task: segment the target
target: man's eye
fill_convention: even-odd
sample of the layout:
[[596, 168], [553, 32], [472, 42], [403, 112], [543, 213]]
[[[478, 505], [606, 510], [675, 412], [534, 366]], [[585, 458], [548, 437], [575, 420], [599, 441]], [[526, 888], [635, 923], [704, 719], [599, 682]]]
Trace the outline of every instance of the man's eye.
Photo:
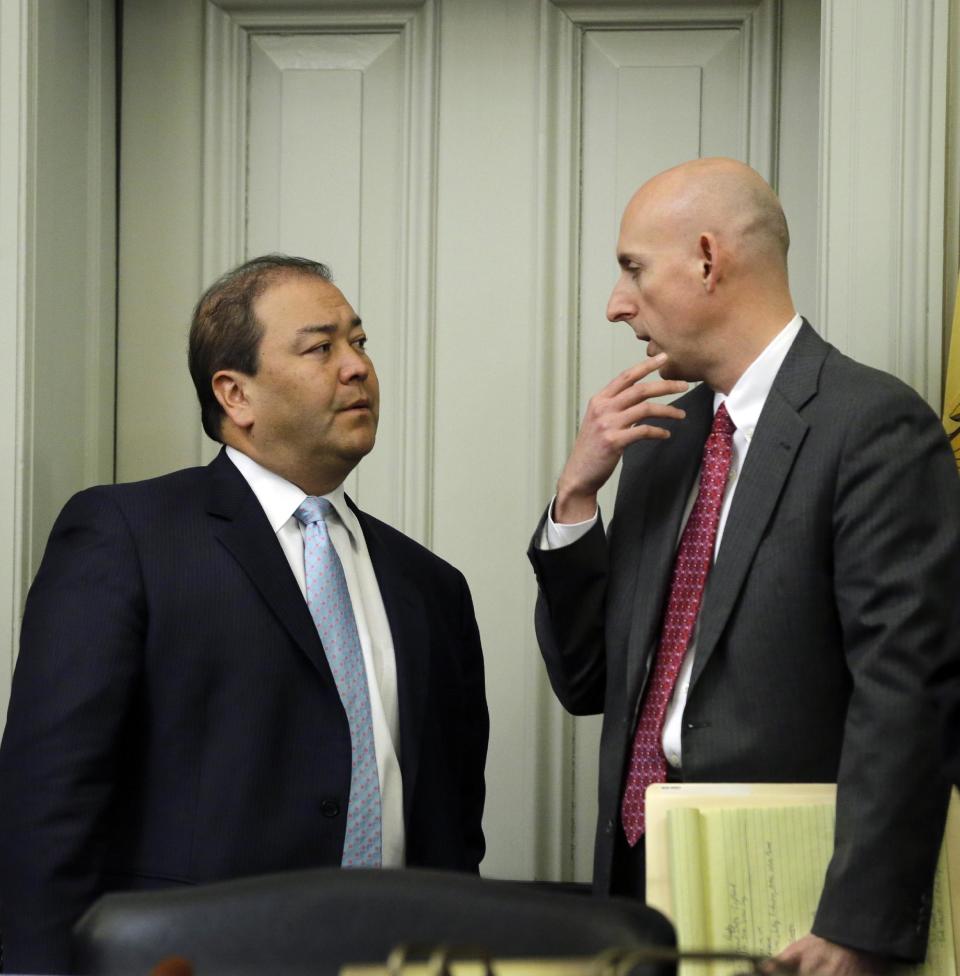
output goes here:
[[366, 336], [360, 336], [353, 340], [353, 344], [360, 350], [365, 350], [367, 346], [368, 340]]
[[309, 353], [317, 353], [324, 354], [329, 353], [332, 343], [328, 342], [323, 342], [311, 347], [306, 351]]

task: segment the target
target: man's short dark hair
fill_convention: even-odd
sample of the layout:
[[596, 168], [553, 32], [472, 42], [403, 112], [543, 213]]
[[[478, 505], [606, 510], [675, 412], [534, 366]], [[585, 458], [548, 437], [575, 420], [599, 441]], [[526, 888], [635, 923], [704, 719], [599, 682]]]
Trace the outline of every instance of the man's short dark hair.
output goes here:
[[259, 364], [259, 348], [264, 328], [254, 314], [253, 307], [256, 300], [272, 282], [288, 275], [311, 275], [326, 281], [333, 281], [327, 265], [305, 258], [274, 254], [267, 254], [247, 261], [222, 276], [210, 286], [198, 301], [193, 314], [189, 336], [188, 363], [200, 404], [203, 429], [211, 439], [222, 443], [221, 428], [224, 412], [212, 389], [211, 380], [216, 372], [226, 369], [235, 370], [251, 376], [256, 375]]

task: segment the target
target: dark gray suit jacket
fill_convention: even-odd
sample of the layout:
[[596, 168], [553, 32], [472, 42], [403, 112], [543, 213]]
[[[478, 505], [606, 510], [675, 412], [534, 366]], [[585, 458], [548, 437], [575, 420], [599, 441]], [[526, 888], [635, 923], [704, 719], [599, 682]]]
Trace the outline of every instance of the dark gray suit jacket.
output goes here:
[[[960, 585], [960, 486], [948, 445], [936, 416], [915, 392], [887, 374], [857, 364], [829, 346], [805, 322], [775, 380], [753, 436], [702, 606], [695, 664], [682, 727], [683, 777], [687, 781], [838, 782], [836, 844], [814, 926], [815, 933], [843, 944], [910, 959], [923, 957], [930, 911], [930, 885], [943, 825], [947, 788], [940, 772], [938, 742], [923, 693], [923, 678], [948, 641], [960, 654], [960, 633], [948, 633], [947, 622]], [[603, 713], [594, 883], [608, 892], [625, 763], [662, 614], [684, 506], [695, 479], [712, 415], [713, 392], [703, 384], [678, 401], [688, 418], [662, 423], [673, 432], [669, 440], [644, 440], [627, 449], [608, 538], [600, 525], [570, 547], [553, 551], [529, 550], [541, 589], [536, 615], [538, 637], [554, 690], [567, 709], [576, 714]]]

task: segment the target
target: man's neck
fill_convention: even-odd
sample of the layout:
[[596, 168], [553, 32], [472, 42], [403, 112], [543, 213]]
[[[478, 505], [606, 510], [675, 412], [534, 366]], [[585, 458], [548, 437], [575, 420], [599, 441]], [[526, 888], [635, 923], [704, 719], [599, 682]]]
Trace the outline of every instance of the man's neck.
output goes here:
[[334, 470], [324, 466], [322, 470], [317, 466], [313, 469], [293, 459], [280, 456], [265, 457], [249, 443], [225, 436], [224, 443], [254, 461], [262, 467], [299, 488], [308, 495], [319, 496], [328, 494], [341, 485], [352, 470], [355, 465], [343, 465]]
[[711, 377], [706, 377], [709, 387], [727, 396], [749, 367], [758, 359], [771, 343], [797, 315], [792, 303], [787, 305], [780, 303], [773, 309], [760, 315], [752, 314], [749, 320], [737, 320], [732, 323], [725, 343], [724, 358]]

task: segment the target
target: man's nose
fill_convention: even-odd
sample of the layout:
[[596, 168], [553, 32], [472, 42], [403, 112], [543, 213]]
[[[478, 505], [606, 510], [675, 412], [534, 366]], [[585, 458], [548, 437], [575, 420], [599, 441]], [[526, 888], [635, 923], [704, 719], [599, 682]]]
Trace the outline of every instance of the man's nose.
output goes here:
[[340, 376], [341, 382], [346, 383], [356, 380], [364, 381], [369, 374], [370, 369], [369, 360], [351, 345], [340, 366]]
[[633, 318], [637, 311], [636, 304], [627, 294], [622, 280], [618, 280], [610, 296], [606, 311], [606, 316], [610, 322], [626, 321]]

